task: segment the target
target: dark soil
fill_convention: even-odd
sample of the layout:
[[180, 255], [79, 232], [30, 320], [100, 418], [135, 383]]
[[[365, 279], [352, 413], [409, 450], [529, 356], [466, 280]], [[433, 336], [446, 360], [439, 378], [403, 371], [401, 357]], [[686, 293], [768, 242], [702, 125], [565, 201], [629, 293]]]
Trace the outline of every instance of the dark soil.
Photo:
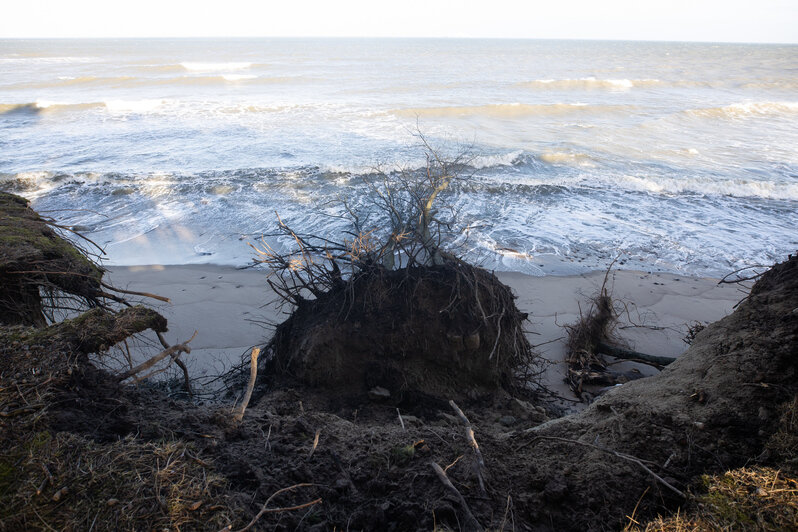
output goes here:
[[[450, 294], [427, 279], [397, 286], [414, 286], [398, 298], [374, 292], [384, 310], [384, 330], [359, 343], [358, 361], [375, 350], [381, 363], [390, 360], [388, 375], [401, 374], [412, 385], [393, 388], [403, 401], [380, 401], [368, 398], [368, 371], [351, 369], [333, 375], [334, 387], [316, 387], [331, 364], [315, 370], [310, 364], [251, 404], [240, 424], [233, 421], [231, 405], [201, 405], [172, 400], [152, 388], [120, 385], [114, 377], [90, 364], [80, 348], [88, 344], [52, 332], [52, 328], [0, 327], [0, 530], [178, 529], [211, 530], [243, 528], [269, 502], [253, 530], [468, 530], [463, 504], [436, 476], [431, 463], [441, 465], [480, 525], [493, 530], [602, 530], [623, 528], [632, 514], [639, 521], [678, 510], [692, 490], [702, 490], [699, 477], [754, 463], [782, 468], [782, 475], [795, 475], [795, 441], [783, 428], [796, 426], [787, 413], [798, 392], [798, 257], [793, 257], [764, 274], [735, 313], [698, 333], [688, 351], [658, 375], [613, 388], [583, 412], [554, 420], [542, 407], [510, 395], [516, 388], [501, 385], [508, 376], [501, 369], [476, 382], [477, 393], [468, 394], [458, 378], [491, 368], [482, 358], [458, 366], [451, 349], [443, 349], [449, 337], [479, 332], [481, 345], [490, 346], [491, 330], [483, 324], [431, 315]], [[389, 345], [411, 345], [401, 355], [420, 364], [420, 370], [402, 364], [377, 341], [392, 328], [389, 317], [398, 300], [413, 296], [425, 310], [410, 324], [402, 324]], [[475, 456], [463, 425], [447, 402], [453, 397], [469, 419], [485, 463], [486, 493], [479, 489]], [[355, 304], [334, 310], [349, 315], [340, 332], [327, 324], [309, 336], [319, 350], [329, 338], [353, 332], [361, 312]], [[121, 321], [96, 320], [113, 339], [126, 325]], [[315, 322], [309, 316], [300, 329], [314, 330]], [[347, 388], [347, 371], [363, 371], [350, 381]], [[424, 342], [433, 342], [434, 349], [421, 351]], [[163, 327], [152, 315], [148, 326]], [[423, 360], [440, 349], [439, 359]], [[432, 336], [424, 340], [414, 327]], [[458, 377], [446, 379], [448, 367]]]
[[326, 390], [333, 396], [361, 401], [369, 390], [379, 386], [390, 393], [389, 403], [405, 405], [434, 398], [471, 398], [492, 393], [501, 388], [509, 391], [528, 387], [540, 362], [524, 335], [524, 325], [527, 315], [517, 310], [512, 292], [491, 273], [458, 261], [453, 260], [441, 266], [419, 267], [392, 271], [378, 269], [364, 273], [315, 299], [302, 302], [288, 320], [279, 325], [266, 351], [269, 358], [267, 373], [280, 377], [292, 377], [303, 385]]

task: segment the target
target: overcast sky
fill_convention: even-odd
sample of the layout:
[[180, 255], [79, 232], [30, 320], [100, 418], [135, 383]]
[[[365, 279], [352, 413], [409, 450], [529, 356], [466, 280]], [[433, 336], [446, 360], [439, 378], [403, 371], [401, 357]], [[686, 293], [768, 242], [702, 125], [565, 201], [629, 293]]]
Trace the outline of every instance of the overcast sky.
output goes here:
[[193, 37], [262, 36], [401, 37], [479, 37], [762, 42], [798, 42], [798, 0], [552, 0], [544, 2], [528, 0], [218, 0], [210, 2], [198, 0], [4, 0], [0, 18], [0, 37]]

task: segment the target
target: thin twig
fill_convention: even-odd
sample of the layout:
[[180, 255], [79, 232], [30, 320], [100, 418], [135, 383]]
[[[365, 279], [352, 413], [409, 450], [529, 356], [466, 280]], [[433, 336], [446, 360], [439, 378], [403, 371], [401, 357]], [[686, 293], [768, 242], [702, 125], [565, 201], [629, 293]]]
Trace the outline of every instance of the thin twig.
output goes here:
[[476, 439], [470, 422], [461, 409], [456, 404], [452, 399], [448, 402], [457, 415], [466, 426], [466, 437], [474, 451], [476, 456], [476, 472], [482, 495], [486, 494], [484, 477], [485, 465], [483, 457]]
[[316, 450], [318, 446], [321, 429], [317, 429], [315, 433], [314, 439], [313, 443], [312, 448], [308, 456], [308, 460], [312, 457]]
[[454, 494], [460, 504], [466, 519], [466, 530], [482, 531], [484, 529], [474, 516], [469, 507], [464, 497], [451, 482], [446, 474], [440, 466], [431, 460], [430, 465], [440, 480], [448, 490]]
[[167, 303], [171, 303], [170, 299], [166, 297], [150, 293], [144, 292], [134, 291], [122, 289], [109, 285], [102, 281], [99, 283], [104, 287], [115, 292], [131, 295], [135, 295], [154, 299], [162, 301]]
[[[297, 510], [309, 507], [322, 502], [322, 498], [318, 498], [309, 502], [296, 506], [268, 509], [268, 505], [274, 497], [282, 493], [303, 487], [317, 486], [316, 484], [308, 483], [301, 483], [281, 489], [272, 494], [266, 501], [256, 516], [243, 528], [236, 532], [245, 532], [251, 529], [264, 514], [269, 513], [279, 513], [281, 512]], [[228, 527], [219, 532], [225, 532], [229, 531], [231, 527]]]
[[174, 357], [181, 352], [190, 353], [191, 349], [188, 345], [197, 335], [199, 331], [195, 331], [191, 338], [185, 342], [170, 347], [134, 368], [122, 373], [116, 377], [119, 382], [150, 368], [168, 356]]
[[[539, 435], [517, 447], [516, 451], [533, 443], [537, 440], [546, 440], [557, 441], [576, 444], [592, 448], [615, 456], [622, 459], [636, 464], [666, 487], [682, 498], [687, 498], [683, 492], [676, 488], [654, 472], [644, 464], [642, 460], [634, 456], [618, 452], [613, 450], [589, 443], [571, 439], [552, 436]], [[534, 429], [527, 429], [534, 432]]]

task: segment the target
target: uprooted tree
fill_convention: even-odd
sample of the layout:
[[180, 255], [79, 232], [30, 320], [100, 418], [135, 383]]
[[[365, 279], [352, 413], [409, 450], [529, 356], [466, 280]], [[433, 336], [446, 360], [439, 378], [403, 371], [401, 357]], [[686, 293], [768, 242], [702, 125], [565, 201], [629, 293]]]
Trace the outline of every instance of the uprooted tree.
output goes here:
[[[295, 230], [278, 216], [278, 231], [261, 239], [256, 248], [256, 261], [269, 268], [268, 284], [294, 311], [277, 329], [267, 348], [268, 363], [276, 374], [297, 378], [306, 384], [331, 388], [354, 395], [380, 387], [395, 401], [418, 392], [443, 397], [471, 396], [499, 388], [509, 389], [522, 386], [541, 369], [522, 328], [527, 316], [516, 308], [512, 292], [491, 273], [467, 263], [456, 255], [462, 231], [452, 199], [469, 166], [466, 154], [446, 160], [419, 135], [427, 160], [422, 169], [373, 172], [362, 180], [363, 195], [356, 206], [352, 200], [339, 199], [337, 213], [348, 225], [339, 235], [306, 234]], [[292, 245], [280, 250], [267, 240], [288, 237]]]

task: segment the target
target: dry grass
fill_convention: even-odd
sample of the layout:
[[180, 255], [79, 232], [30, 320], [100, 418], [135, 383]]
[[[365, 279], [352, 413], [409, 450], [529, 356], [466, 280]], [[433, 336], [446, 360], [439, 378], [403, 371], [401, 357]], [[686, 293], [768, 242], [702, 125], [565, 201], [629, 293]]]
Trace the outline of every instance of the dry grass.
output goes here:
[[[96, 395], [99, 374], [86, 371], [85, 361], [69, 349], [69, 342], [45, 341], [38, 343], [35, 329], [0, 328], [0, 530], [84, 530], [99, 529], [142, 530], [221, 529], [235, 519], [226, 495], [224, 479], [213, 472], [213, 465], [199, 457], [189, 443], [171, 440], [147, 441], [136, 437], [92, 439], [88, 434], [59, 431], [50, 427], [61, 418], [61, 424], [75, 422], [77, 418], [64, 418], [66, 408], [76, 412], [75, 395], [74, 389], [90, 387]], [[106, 397], [93, 396], [92, 400], [110, 404], [105, 411], [88, 402], [82, 408], [95, 412], [97, 429], [111, 421], [113, 395]], [[106, 375], [106, 385], [112, 386], [115, 381]], [[105, 391], [112, 395], [114, 387]]]
[[781, 406], [781, 417], [779, 421], [779, 429], [771, 438], [766, 447], [774, 459], [781, 461], [793, 471], [798, 471], [798, 395]]
[[97, 443], [75, 434], [42, 432], [27, 434], [3, 454], [0, 469], [0, 530], [88, 530], [98, 526], [110, 529], [138, 529], [145, 525], [147, 529], [168, 530], [221, 528], [229, 524], [232, 516], [223, 496], [224, 480], [209, 469], [210, 465], [195, 457], [184, 442], [169, 441], [160, 443], [144, 442], [131, 437], [109, 443]]
[[668, 518], [659, 517], [643, 526], [632, 521], [626, 529], [631, 531], [660, 532], [675, 532], [701, 530], [724, 531], [741, 530], [776, 531], [795, 530], [798, 522], [798, 481], [779, 470], [765, 467], [738, 468], [720, 475], [705, 475], [701, 479], [705, 493], [693, 496], [686, 509]]

